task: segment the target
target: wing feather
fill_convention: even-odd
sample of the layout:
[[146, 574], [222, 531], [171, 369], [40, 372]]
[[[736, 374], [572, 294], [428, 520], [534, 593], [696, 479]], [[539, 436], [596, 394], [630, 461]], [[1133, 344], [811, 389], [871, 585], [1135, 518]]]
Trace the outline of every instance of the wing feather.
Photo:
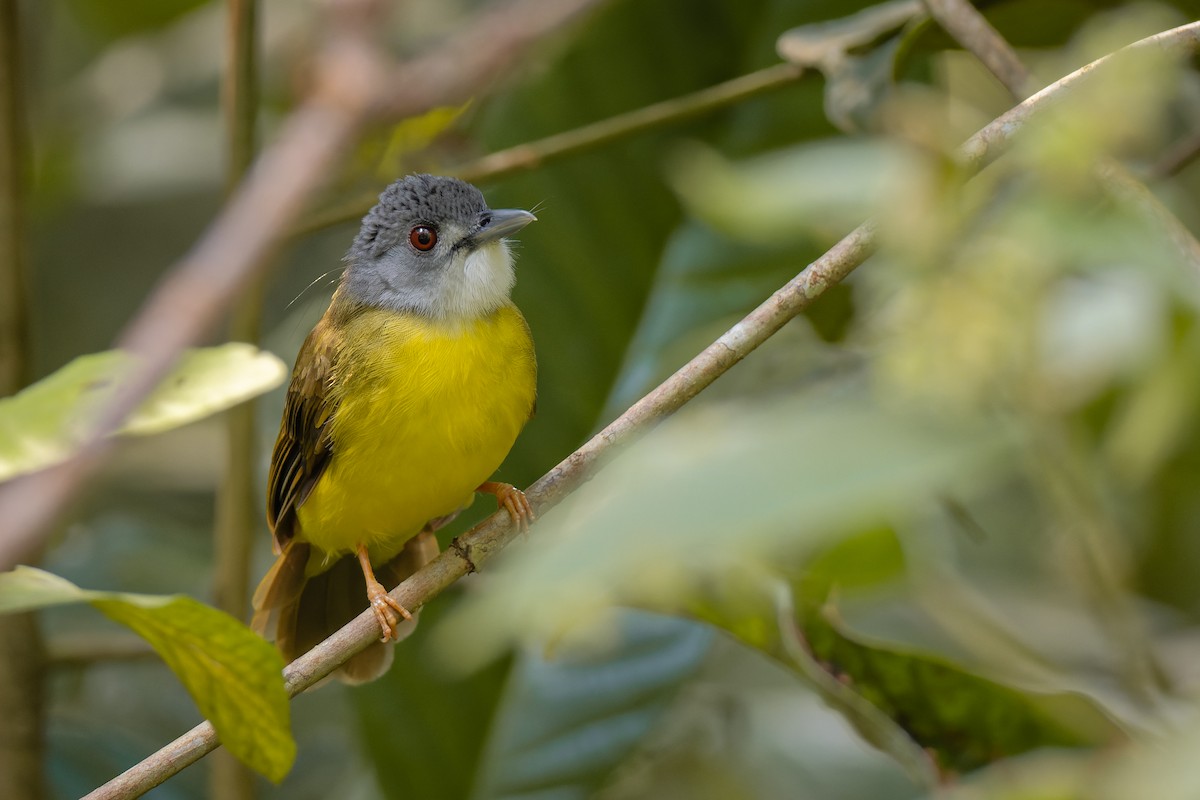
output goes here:
[[295, 534], [296, 509], [306, 498], [329, 463], [333, 450], [328, 425], [338, 405], [332, 391], [341, 339], [327, 314], [314, 328], [300, 349], [287, 393], [280, 431], [273, 450], [268, 479], [267, 519], [273, 535], [275, 551], [279, 553]]

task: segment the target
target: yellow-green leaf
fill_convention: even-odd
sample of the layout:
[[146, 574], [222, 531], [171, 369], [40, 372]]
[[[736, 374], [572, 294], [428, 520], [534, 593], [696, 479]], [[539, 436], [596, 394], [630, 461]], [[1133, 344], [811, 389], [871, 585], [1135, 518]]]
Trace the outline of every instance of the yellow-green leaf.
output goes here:
[[378, 175], [391, 180], [394, 176], [405, 172], [404, 165], [409, 156], [424, 150], [455, 123], [471, 104], [469, 100], [460, 105], [437, 107], [421, 115], [403, 120], [390, 129], [385, 151], [380, 160], [377, 171]]
[[[12, 397], [0, 399], [0, 481], [50, 466], [68, 457], [87, 434], [97, 411], [114, 394], [122, 378], [136, 363], [134, 356], [120, 351], [107, 351], [78, 358]], [[157, 433], [179, 427], [228, 408], [278, 386], [287, 376], [287, 366], [273, 354], [243, 343], [230, 343], [216, 347], [191, 350], [183, 355], [178, 364], [120, 430], [122, 434], [141, 435]]]
[[131, 628], [153, 647], [182, 682], [205, 717], [212, 722], [222, 743], [239, 759], [274, 782], [280, 781], [290, 769], [297, 751], [290, 730], [290, 709], [282, 677], [283, 661], [274, 647], [230, 616], [184, 595], [158, 596], [84, 590], [51, 573], [28, 567], [0, 574], [0, 613], [26, 611], [57, 605], [87, 602], [114, 620]]

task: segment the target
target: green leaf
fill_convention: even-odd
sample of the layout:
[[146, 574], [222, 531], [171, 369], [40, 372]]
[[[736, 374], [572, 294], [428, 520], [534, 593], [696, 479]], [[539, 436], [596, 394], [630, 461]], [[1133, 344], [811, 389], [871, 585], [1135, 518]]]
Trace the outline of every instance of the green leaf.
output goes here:
[[935, 764], [897, 720], [830, 672], [814, 653], [797, 623], [791, 589], [786, 583], [766, 573], [743, 573], [727, 576], [725, 583], [704, 596], [690, 601], [687, 606], [694, 615], [729, 632], [743, 643], [760, 651], [789, 667], [832, 708], [840, 713], [866, 741], [896, 760], [916, 785], [933, 788], [938, 782]]
[[85, 590], [48, 572], [28, 567], [0, 574], [0, 613], [11, 613], [73, 603], [88, 602], [110, 618], [133, 629], [156, 650], [188, 690], [203, 715], [212, 722], [223, 744], [240, 760], [276, 783], [290, 771], [297, 750], [290, 731], [290, 709], [282, 678], [283, 661], [274, 647], [232, 617], [186, 596], [155, 596]]
[[114, 38], [131, 35], [165, 27], [204, 4], [204, 0], [129, 0], [116, 5], [99, 0], [68, 0], [67, 7], [89, 28], [99, 35]]
[[[894, 533], [881, 531], [841, 540], [808, 564], [799, 581], [801, 602], [796, 614], [809, 650], [826, 671], [901, 724], [922, 747], [937, 755], [940, 766], [957, 771], [969, 771], [1002, 758], [1049, 746], [1077, 747], [1122, 742], [1127, 738], [1114, 716], [1075, 682], [1067, 692], [1049, 681], [1018, 680], [994, 663], [980, 670], [964, 655], [962, 642], [947, 639], [903, 596], [904, 559]], [[865, 633], [863, 619], [874, 608], [880, 620], [869, 629], [884, 631], [886, 638]], [[1011, 661], [1019, 652], [996, 656], [996, 661]], [[942, 603], [955, 602], [948, 590], [939, 597]], [[903, 635], [922, 621], [926, 624], [915, 634]], [[974, 617], [973, 625], [984, 626], [987, 621]]]
[[[12, 397], [0, 399], [0, 481], [50, 466], [67, 458], [88, 433], [95, 415], [119, 388], [122, 377], [136, 364], [133, 356], [119, 351], [106, 351], [80, 357]], [[287, 377], [287, 366], [273, 354], [243, 343], [228, 343], [220, 346], [187, 351], [171, 372], [123, 425], [120, 434], [147, 435], [177, 428], [226, 409], [278, 386]]]
[[850, 638], [838, 624], [835, 610], [821, 614], [810, 609], [804, 616], [803, 628], [812, 652], [830, 674], [893, 719], [899, 721], [913, 739], [936, 756], [941, 768], [965, 773], [1002, 758], [1045, 747], [1079, 747], [1120, 742], [1125, 738], [1120, 729], [1080, 695], [1039, 695], [1025, 693], [967, 671], [943, 658], [910, 650], [902, 650]]

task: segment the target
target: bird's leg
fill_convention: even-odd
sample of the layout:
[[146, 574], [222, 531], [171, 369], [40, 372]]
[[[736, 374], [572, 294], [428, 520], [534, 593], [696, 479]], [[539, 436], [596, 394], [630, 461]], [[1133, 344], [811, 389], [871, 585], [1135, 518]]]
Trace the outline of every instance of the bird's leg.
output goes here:
[[386, 642], [396, 638], [396, 628], [400, 617], [406, 620], [412, 619], [410, 612], [388, 594], [387, 590], [376, 578], [370, 562], [367, 547], [363, 544], [359, 544], [356, 550], [358, 559], [365, 577], [368, 600], [381, 629], [381, 641]]
[[492, 494], [496, 497], [499, 507], [505, 508], [514, 522], [522, 532], [528, 531], [530, 523], [536, 518], [532, 508], [524, 492], [509, 484], [489, 481], [482, 484], [477, 488], [476, 492]]

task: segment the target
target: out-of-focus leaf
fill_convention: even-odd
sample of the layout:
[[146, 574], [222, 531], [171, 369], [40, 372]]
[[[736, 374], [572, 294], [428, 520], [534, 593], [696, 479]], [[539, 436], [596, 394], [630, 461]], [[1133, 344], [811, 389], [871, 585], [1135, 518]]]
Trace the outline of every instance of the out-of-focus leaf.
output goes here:
[[[848, 638], [838, 620], [836, 604], [793, 606], [789, 587], [765, 578], [758, 582], [758, 600], [753, 589], [730, 593], [728, 580], [723, 594], [714, 601], [690, 605], [693, 613], [730, 631], [742, 641], [791, 666], [870, 742], [896, 759], [914, 780], [929, 786], [936, 782], [933, 753], [938, 771], [968, 772], [1000, 759], [1044, 747], [1084, 747], [1125, 741], [1125, 733], [1085, 698], [1070, 694], [1044, 695], [1020, 691], [969, 672], [936, 656]], [[837, 573], [849, 553], [833, 556], [825, 554], [818, 568], [824, 572], [813, 584], [842, 585]], [[849, 582], [866, 578], [870, 583], [886, 572], [850, 565]], [[872, 548], [879, 538], [850, 540], [853, 553]], [[761, 597], [769, 592], [774, 598], [774, 608]]]
[[860, 57], [848, 58], [828, 73], [824, 107], [829, 120], [845, 133], [862, 133], [879, 129], [885, 101], [894, 89], [893, 75], [896, 58], [904, 43], [904, 37], [894, 36]]
[[412, 171], [411, 165], [406, 167], [406, 161], [412, 154], [425, 149], [439, 136], [451, 127], [471, 105], [471, 100], [457, 106], [437, 107], [419, 116], [408, 118], [392, 126], [388, 133], [387, 146], [377, 168], [377, 174], [386, 179], [393, 179], [397, 175]]
[[506, 689], [480, 770], [476, 790], [471, 796], [477, 800], [510, 800], [534, 795], [570, 800], [590, 798], [650, 729], [683, 683], [696, 669], [711, 640], [711, 630], [694, 624], [662, 626], [658, 616], [635, 612], [623, 612], [613, 633], [622, 646], [613, 652], [602, 645], [594, 650], [553, 656], [527, 649], [519, 656], [522, 665]]
[[1114, 422], [1106, 443], [1106, 455], [1117, 475], [1136, 484], [1145, 484], [1168, 457], [1184, 446], [1196, 421], [1195, 408], [1200, 397], [1200, 374], [1194, 367], [1200, 360], [1200, 332], [1193, 330], [1185, 334], [1178, 346], [1162, 357], [1160, 362], [1152, 367], [1140, 383], [1132, 388], [1128, 399]]
[[785, 582], [767, 573], [731, 572], [721, 586], [686, 603], [691, 613], [729, 632], [742, 642], [779, 661], [799, 675], [823, 700], [842, 715], [865, 740], [896, 760], [916, 786], [931, 787], [937, 784], [937, 774], [934, 762], [908, 734], [900, 721], [891, 717], [829, 671], [826, 665], [816, 658], [800, 627], [791, 589]]
[[776, 652], [787, 656], [802, 675], [816, 687], [820, 695], [844, 716], [866, 740], [894, 758], [905, 768], [911, 778], [920, 785], [931, 786], [936, 784], [936, 766], [901, 720], [845, 682], [843, 676], [831, 673], [803, 634], [796, 621], [796, 612], [789, 591], [780, 586], [776, 610], [779, 637]]
[[905, 563], [904, 553], [894, 532], [888, 529], [878, 529], [850, 536], [825, 549], [807, 562], [797, 582], [797, 599], [802, 607], [821, 605], [832, 595], [840, 595], [847, 591], [863, 591], [873, 589], [904, 577]]
[[1153, 797], [1157, 800], [1190, 800], [1200, 795], [1200, 767], [1195, 756], [1200, 743], [1200, 725], [1193, 707], [1189, 718], [1170, 737], [1163, 741], [1145, 743], [1141, 746], [1127, 750], [1097, 784], [1087, 796], [1105, 800], [1121, 800], [1132, 797]]
[[163, 27], [190, 11], [204, 4], [204, 0], [130, 0], [115, 5], [99, 0], [69, 0], [68, 4], [72, 10], [87, 26], [104, 35], [113, 38]]
[[863, 10], [844, 18], [801, 26], [781, 34], [776, 46], [780, 56], [793, 63], [820, 69], [826, 77], [825, 110], [831, 122], [844, 132], [858, 132], [875, 128], [880, 106], [892, 86], [893, 63], [902, 46], [902, 36], [894, 36], [863, 54], [854, 54], [892, 31], [925, 17], [924, 5], [916, 0], [893, 0]]
[[927, 173], [921, 156], [898, 145], [881, 142], [832, 140], [800, 146], [752, 159], [735, 167], [714, 152], [693, 148], [680, 154], [672, 171], [673, 184], [693, 214], [733, 238], [759, 243], [795, 240], [808, 230], [827, 235], [841, 235], [878, 210], [910, 194], [925, 181]]
[[[377, 188], [363, 193], [359, 200], [360, 204], [373, 204], [378, 192], [378, 184], [389, 183], [402, 175], [424, 171], [437, 171], [436, 145], [440, 138], [454, 128], [474, 102], [469, 100], [457, 106], [440, 106], [414, 117], [407, 118], [386, 127], [368, 130], [357, 146], [347, 173], [339, 181], [346, 186], [346, 191], [355, 191], [364, 181]], [[348, 202], [344, 198], [334, 203], [337, 208]]]
[[810, 612], [803, 627], [813, 654], [828, 671], [897, 722], [922, 746], [936, 753], [941, 767], [958, 772], [970, 771], [998, 759], [1045, 747], [1080, 747], [1119, 742], [1126, 738], [1120, 729], [1080, 695], [1037, 696], [1023, 693], [968, 672], [935, 656], [865, 644], [845, 636], [836, 623], [835, 609], [825, 614]]
[[290, 709], [282, 678], [283, 663], [276, 648], [230, 616], [185, 596], [154, 596], [84, 590], [48, 572], [27, 567], [0, 574], [0, 614], [27, 611], [51, 606], [87, 602], [114, 620], [133, 629], [155, 649], [188, 690], [203, 715], [213, 723], [223, 744], [238, 758], [274, 782], [282, 780], [295, 760], [295, 744], [289, 729]]
[[481, 593], [471, 597], [439, 631], [452, 658], [477, 663], [518, 638], [561, 635], [580, 619], [603, 612], [615, 603], [669, 608], [701, 581], [724, 574], [731, 565], [798, 555], [831, 537], [896, 515], [951, 485], [968, 486], [983, 479], [999, 454], [1004, 437], [996, 425], [964, 429], [895, 414], [844, 391], [798, 393], [768, 402], [731, 403], [678, 415], [619, 457], [542, 521], [544, 544], [504, 563]]
[[[1094, 755], [1061, 751], [1043, 751], [1001, 761], [989, 768], [983, 769], [929, 795], [927, 800], [1093, 800], [1098, 797], [1113, 800], [1143, 796], [1141, 792], [1110, 796], [1093, 792], [1101, 782], [1094, 779], [1104, 770], [1097, 770]], [[1151, 792], [1145, 796], [1162, 797]]]
[[714, 636], [696, 674], [683, 685], [666, 712], [634, 754], [624, 760], [598, 796], [604, 800], [641, 800], [654, 797], [691, 798], [698, 800], [725, 800], [733, 797], [760, 800], [861, 800], [867, 798], [910, 800], [921, 792], [896, 760], [866, 743], [847, 721], [804, 682], [796, 679], [795, 668], [727, 636]]
[[[845, 593], [879, 586], [900, 576], [903, 560], [894, 534], [872, 534], [839, 541], [811, 562], [798, 582], [802, 603], [798, 610], [804, 635], [813, 654], [827, 670], [902, 725], [921, 746], [937, 753], [940, 766], [957, 771], [969, 771], [992, 761], [1046, 746], [1086, 746], [1124, 741], [1126, 734], [1094, 700], [1078, 692], [1025, 690], [993, 680], [918, 644], [901, 645], [895, 637], [886, 641], [866, 636], [844, 623], [841, 610]], [[886, 628], [895, 635], [901, 629], [894, 622]], [[896, 603], [883, 598], [877, 604], [894, 607]]]
[[[77, 358], [59, 370], [12, 397], [0, 399], [0, 481], [43, 468], [67, 458], [86, 435], [94, 413], [117, 391], [123, 375], [136, 364], [132, 356], [119, 351], [107, 351]], [[121, 434], [146, 435], [174, 429], [231, 407], [281, 384], [287, 375], [287, 367], [275, 355], [243, 343], [230, 343], [220, 346], [187, 351], [176, 366], [121, 428]]]
[[839, 19], [806, 24], [790, 30], [780, 36], [776, 46], [780, 56], [793, 63], [825, 69], [844, 60], [850, 51], [868, 45], [925, 13], [923, 4], [918, 0], [892, 0], [875, 5]]
[[175, 428], [226, 409], [280, 385], [288, 375], [288, 366], [273, 354], [239, 342], [231, 342], [216, 347], [192, 350], [185, 353], [172, 371], [146, 399], [121, 428], [120, 433], [143, 435], [158, 433]]

